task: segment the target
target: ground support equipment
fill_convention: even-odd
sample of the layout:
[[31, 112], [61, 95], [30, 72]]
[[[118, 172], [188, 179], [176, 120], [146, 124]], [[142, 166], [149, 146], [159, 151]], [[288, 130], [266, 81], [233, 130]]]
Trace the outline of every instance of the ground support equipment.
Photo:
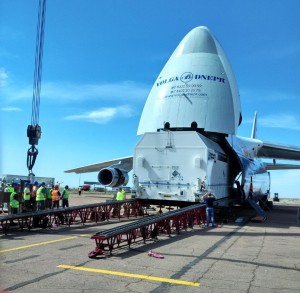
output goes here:
[[101, 231], [93, 235], [91, 239], [95, 239], [96, 245], [95, 249], [88, 254], [91, 259], [100, 255], [109, 253], [111, 255], [113, 250], [125, 246], [129, 246], [133, 243], [139, 241], [145, 241], [150, 238], [154, 239], [161, 233], [165, 233], [171, 236], [171, 233], [174, 229], [178, 234], [181, 229], [193, 228], [194, 224], [201, 225], [205, 223], [206, 216], [205, 210], [206, 208], [204, 204], [196, 204], [162, 214], [142, 218], [132, 223]]
[[[84, 224], [88, 221], [92, 222], [107, 221], [113, 216], [112, 211], [117, 208], [119, 213], [116, 215], [119, 219], [123, 217], [131, 217], [143, 216], [143, 212], [144, 210], [140, 201], [133, 199], [128, 200], [120, 201], [111, 201], [103, 203], [98, 203], [65, 208], [51, 209], [41, 211], [27, 212], [23, 212], [18, 214], [0, 215], [0, 229], [6, 234], [12, 227], [22, 229], [26, 228], [30, 230], [34, 228], [51, 228], [55, 226], [65, 225], [69, 226], [74, 223], [80, 223]], [[124, 209], [120, 209], [123, 204]]]

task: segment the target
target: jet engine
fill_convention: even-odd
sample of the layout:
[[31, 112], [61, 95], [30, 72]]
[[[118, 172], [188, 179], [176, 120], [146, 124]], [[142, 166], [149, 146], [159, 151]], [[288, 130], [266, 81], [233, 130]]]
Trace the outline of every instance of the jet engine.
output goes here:
[[118, 168], [109, 167], [107, 168], [101, 169], [99, 173], [98, 174], [98, 180], [100, 184], [109, 187], [114, 187], [123, 186], [127, 184], [129, 179], [128, 174], [126, 171]]

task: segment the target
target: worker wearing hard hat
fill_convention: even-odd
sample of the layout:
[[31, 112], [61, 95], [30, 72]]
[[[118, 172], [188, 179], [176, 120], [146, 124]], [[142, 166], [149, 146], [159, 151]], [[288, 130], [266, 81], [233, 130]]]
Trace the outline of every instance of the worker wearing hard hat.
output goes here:
[[29, 184], [27, 183], [25, 183], [25, 186], [23, 192], [24, 207], [27, 212], [31, 210], [30, 197], [30, 191]]
[[36, 194], [37, 210], [45, 210], [45, 200], [47, 197], [46, 189], [45, 186], [45, 182], [42, 182], [37, 190]]
[[57, 185], [55, 185], [53, 190], [52, 191], [52, 206], [53, 210], [55, 208], [59, 208], [59, 203], [61, 195], [60, 191], [59, 190], [59, 186]]
[[62, 207], [65, 208], [65, 207], [69, 207], [69, 189], [68, 185], [66, 185], [63, 191], [61, 196], [62, 202]]

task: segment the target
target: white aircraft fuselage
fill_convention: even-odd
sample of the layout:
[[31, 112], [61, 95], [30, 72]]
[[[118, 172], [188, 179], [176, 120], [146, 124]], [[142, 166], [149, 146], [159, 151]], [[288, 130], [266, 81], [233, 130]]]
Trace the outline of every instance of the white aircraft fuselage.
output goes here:
[[133, 156], [126, 157], [66, 171], [79, 173], [100, 171], [98, 175], [99, 182], [106, 186], [114, 187], [127, 185], [128, 179], [128, 172], [133, 169], [133, 179], [137, 198], [155, 202], [184, 203], [198, 202], [202, 194], [208, 191], [213, 192], [217, 198], [225, 198], [224, 203], [227, 204], [231, 201], [242, 200], [250, 196], [256, 201], [261, 199], [267, 200], [270, 193], [270, 176], [267, 170], [284, 169], [295, 169], [300, 167], [294, 165], [266, 164], [260, 158], [300, 160], [300, 148], [263, 142], [255, 138], [256, 120], [256, 114], [251, 138], [236, 137], [238, 128], [242, 121], [240, 98], [236, 81], [229, 62], [220, 44], [206, 27], [196, 27], [185, 36], [173, 53], [154, 83], [145, 104], [141, 117], [137, 134], [142, 136], [135, 148]]

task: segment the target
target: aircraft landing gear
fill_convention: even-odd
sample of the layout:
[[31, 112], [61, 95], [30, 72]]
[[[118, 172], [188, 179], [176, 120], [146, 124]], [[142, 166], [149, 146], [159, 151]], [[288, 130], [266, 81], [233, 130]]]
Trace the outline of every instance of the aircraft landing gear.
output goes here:
[[273, 208], [273, 201], [265, 200], [260, 200], [259, 203], [259, 205], [262, 209], [267, 210], [272, 210]]

